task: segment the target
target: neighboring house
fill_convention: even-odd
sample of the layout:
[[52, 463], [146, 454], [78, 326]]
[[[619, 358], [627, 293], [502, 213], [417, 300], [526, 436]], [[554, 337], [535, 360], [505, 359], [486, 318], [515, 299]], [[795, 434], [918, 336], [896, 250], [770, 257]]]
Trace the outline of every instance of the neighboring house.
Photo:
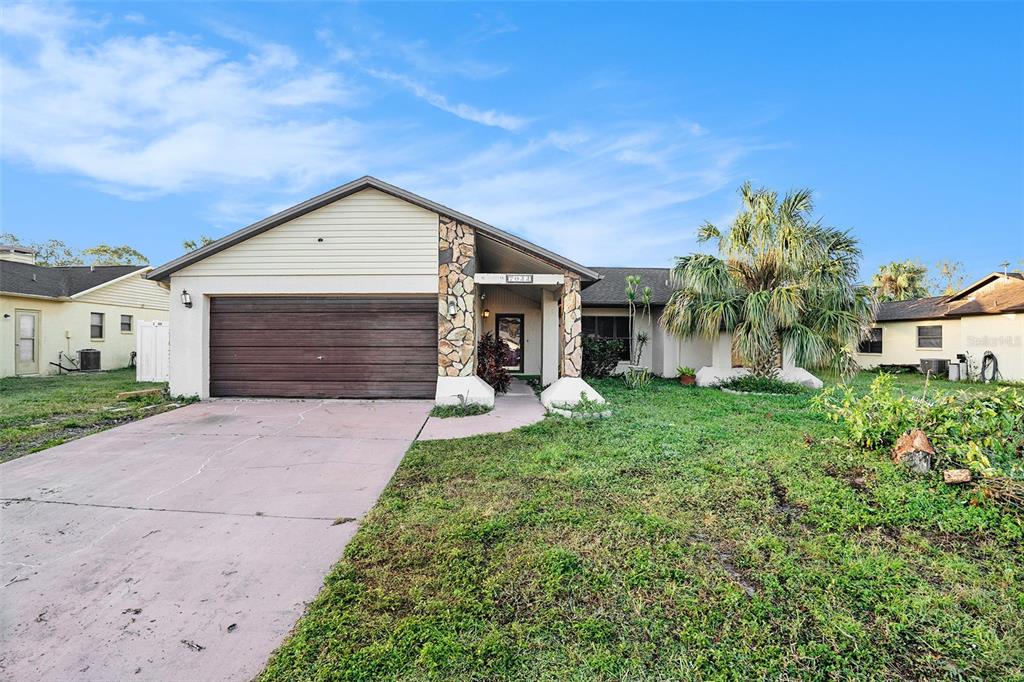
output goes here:
[[30, 249], [14, 246], [0, 246], [0, 376], [55, 374], [60, 370], [53, 364], [62, 361], [65, 367], [72, 366], [68, 358], [77, 360], [77, 351], [90, 348], [100, 350], [101, 369], [113, 369], [127, 366], [136, 347], [136, 328], [141, 321], [169, 320], [169, 295], [166, 288], [146, 278], [148, 266], [85, 266], [53, 267], [36, 265], [34, 254]]
[[859, 346], [856, 359], [864, 367], [883, 365], [918, 365], [922, 359], [945, 359], [955, 362], [958, 354], [970, 354], [976, 370], [980, 365], [985, 352], [991, 352], [998, 362], [998, 369], [1003, 379], [1017, 381], [1024, 380], [1024, 273], [997, 273], [990, 274], [953, 295], [894, 302], [880, 303], [870, 335]]
[[[493, 390], [476, 376], [476, 343], [483, 333], [498, 333], [516, 352], [510, 368], [517, 373], [539, 375], [546, 389], [544, 402], [578, 402], [581, 393], [601, 399], [581, 378], [583, 332], [609, 330], [621, 337], [620, 323], [600, 320], [624, 316], [624, 275], [636, 272], [655, 290], [654, 323], [668, 297], [667, 269], [589, 268], [471, 217], [371, 177], [364, 177], [280, 212], [153, 270], [148, 277], [170, 285], [172, 303], [170, 389], [174, 395], [381, 398], [434, 398], [438, 403], [493, 402]], [[672, 377], [678, 364], [705, 365], [718, 356], [707, 341], [677, 342], [655, 328], [643, 362], [657, 373]]]

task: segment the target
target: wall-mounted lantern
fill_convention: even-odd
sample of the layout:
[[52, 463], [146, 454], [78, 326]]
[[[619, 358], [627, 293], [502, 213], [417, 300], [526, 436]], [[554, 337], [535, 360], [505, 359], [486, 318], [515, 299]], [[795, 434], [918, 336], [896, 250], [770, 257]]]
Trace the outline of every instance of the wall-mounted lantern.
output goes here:
[[187, 290], [182, 290], [181, 295], [181, 301], [184, 307], [188, 308], [192, 308], [192, 300], [191, 296]]
[[490, 314], [490, 313], [489, 309], [485, 308], [482, 313], [482, 317], [486, 319], [487, 318], [489, 318]]

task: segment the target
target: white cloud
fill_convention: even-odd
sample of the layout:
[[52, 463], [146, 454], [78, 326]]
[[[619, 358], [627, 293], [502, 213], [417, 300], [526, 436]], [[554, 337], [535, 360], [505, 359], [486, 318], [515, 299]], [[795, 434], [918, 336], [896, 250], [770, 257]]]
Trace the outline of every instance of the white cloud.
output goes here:
[[359, 157], [350, 148], [358, 139], [361, 125], [338, 112], [352, 97], [352, 88], [334, 73], [313, 68], [297, 69], [298, 60], [290, 48], [245, 37], [250, 50], [241, 60], [174, 34], [139, 37], [115, 36], [91, 43], [74, 41], [83, 22], [64, 9], [17, 6], [5, 14], [3, 30], [27, 43], [31, 48], [3, 55], [2, 112], [4, 123], [4, 155], [29, 162], [40, 169], [80, 174], [113, 191], [130, 194], [163, 193], [196, 188], [210, 183], [277, 182], [286, 187], [304, 187], [354, 169]]
[[420, 83], [415, 81], [407, 76], [389, 71], [371, 68], [366, 71], [375, 78], [397, 84], [434, 107], [463, 119], [488, 126], [496, 127], [511, 131], [519, 130], [529, 122], [526, 118], [502, 113], [492, 109], [482, 110], [467, 104], [449, 102], [446, 97], [429, 89]]
[[[511, 231], [581, 262], [600, 265], [658, 265], [693, 248], [693, 229], [707, 217], [721, 215], [731, 203], [730, 190], [741, 181], [740, 166], [746, 155], [764, 148], [745, 140], [730, 139], [689, 119], [569, 122], [545, 131], [539, 121], [451, 100], [420, 82], [414, 66], [409, 75], [374, 66], [382, 53], [359, 42], [343, 43], [324, 28], [316, 36], [334, 58], [332, 70], [312, 64], [295, 49], [223, 26], [213, 28], [230, 43], [231, 53], [182, 34], [122, 35], [65, 7], [15, 6], [4, 11], [3, 77], [0, 106], [4, 125], [2, 154], [42, 170], [68, 173], [89, 180], [105, 191], [132, 198], [200, 190], [209, 197], [204, 213], [210, 234], [219, 235], [368, 172]], [[375, 107], [374, 94], [388, 82], [459, 119], [425, 132], [417, 115]]]

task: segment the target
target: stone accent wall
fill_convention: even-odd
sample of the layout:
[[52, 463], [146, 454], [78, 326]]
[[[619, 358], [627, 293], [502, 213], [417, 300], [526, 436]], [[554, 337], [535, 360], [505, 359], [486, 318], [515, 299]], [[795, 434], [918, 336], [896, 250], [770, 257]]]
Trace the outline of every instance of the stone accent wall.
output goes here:
[[[473, 376], [476, 370], [475, 308], [475, 287], [474, 278], [476, 266], [474, 228], [444, 216], [440, 216], [439, 229], [439, 245], [438, 376]], [[455, 313], [449, 313], [453, 306]]]
[[562, 316], [563, 346], [561, 368], [561, 375], [567, 377], [580, 377], [582, 365], [582, 322], [581, 285], [579, 276], [573, 273], [566, 272], [561, 298]]

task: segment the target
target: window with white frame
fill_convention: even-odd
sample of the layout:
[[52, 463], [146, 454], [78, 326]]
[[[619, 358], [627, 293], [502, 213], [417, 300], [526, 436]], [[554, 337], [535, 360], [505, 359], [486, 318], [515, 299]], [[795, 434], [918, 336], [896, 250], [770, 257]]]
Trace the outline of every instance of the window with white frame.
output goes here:
[[102, 340], [104, 337], [104, 313], [91, 312], [90, 317], [90, 338], [93, 340]]
[[942, 348], [942, 325], [932, 325], [928, 326], [917, 326], [917, 348]]
[[126, 333], [131, 333], [133, 330], [133, 315], [120, 315], [120, 324], [121, 332]]
[[883, 352], [882, 333], [882, 328], [876, 327], [871, 329], [866, 337], [859, 344], [858, 352], [863, 353], [880, 354]]

